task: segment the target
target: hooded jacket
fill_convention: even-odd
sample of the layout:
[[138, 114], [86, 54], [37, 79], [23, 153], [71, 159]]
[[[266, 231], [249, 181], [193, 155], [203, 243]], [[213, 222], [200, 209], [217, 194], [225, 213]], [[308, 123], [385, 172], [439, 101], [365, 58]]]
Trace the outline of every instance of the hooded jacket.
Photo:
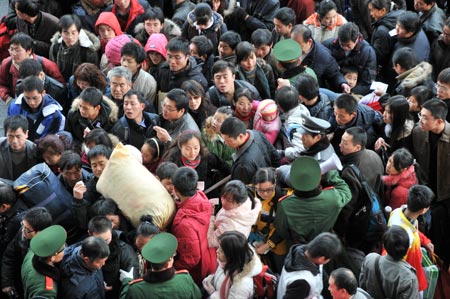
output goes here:
[[[122, 29], [121, 31], [120, 25], [115, 14], [111, 12], [105, 11], [100, 14], [95, 24], [95, 31], [98, 35], [99, 27], [101, 25], [106, 25], [112, 28], [115, 33], [115, 37], [123, 34]], [[104, 40], [100, 40], [101, 44], [101, 52], [103, 53], [105, 49], [106, 43]]]
[[406, 203], [409, 189], [413, 186], [417, 184], [418, 182], [414, 168], [416, 168], [412, 164], [409, 168], [398, 174], [394, 175], [386, 175], [382, 177], [384, 183], [387, 188], [386, 192], [385, 201], [386, 205], [391, 206], [392, 210], [398, 208]]
[[208, 84], [202, 72], [202, 69], [200, 65], [198, 65], [194, 57], [190, 57], [187, 66], [182, 70], [178, 72], [172, 72], [167, 61], [161, 65], [157, 79], [159, 87], [162, 92], [167, 92], [174, 88], [180, 88], [183, 82], [190, 80], [194, 80], [200, 83], [205, 90], [207, 90]]
[[70, 246], [65, 250], [63, 259], [60, 266], [61, 274], [61, 287], [59, 290], [59, 294], [61, 298], [70, 299], [80, 298], [99, 299], [105, 299], [105, 293], [104, 279], [102, 270], [92, 270], [87, 267], [80, 254], [81, 249], [81, 245], [75, 245]]
[[147, 1], [131, 0], [129, 2], [129, 6], [128, 10], [127, 19], [121, 18], [120, 13], [117, 9], [117, 4], [115, 3], [106, 8], [105, 11], [110, 11], [116, 16], [119, 23], [122, 31], [133, 36], [136, 25], [141, 21], [140, 16], [144, 14], [145, 10], [149, 8], [149, 5]]
[[196, 27], [196, 19], [194, 11], [192, 11], [187, 15], [187, 20], [184, 24], [182, 28], [182, 36], [188, 40], [191, 40], [193, 37], [201, 35], [205, 36], [212, 42], [214, 50], [215, 48], [216, 50], [219, 43], [219, 39], [221, 35], [227, 31], [227, 27], [224, 22], [222, 16], [216, 12], [213, 12], [212, 16], [210, 20], [211, 23], [209, 27], [203, 30]]
[[68, 82], [70, 77], [75, 71], [79, 64], [86, 62], [92, 63], [98, 66], [98, 54], [97, 52], [100, 48], [100, 41], [96, 35], [88, 31], [81, 29], [79, 33], [79, 40], [75, 45], [69, 48], [63, 43], [61, 32], [56, 32], [51, 40], [52, 44], [50, 50], [50, 59], [56, 62], [66, 82]]
[[427, 87], [431, 90], [435, 89], [434, 88], [434, 83], [431, 77], [433, 66], [427, 62], [422, 61], [417, 65], [401, 74], [396, 77], [398, 83], [395, 89], [395, 94], [400, 94], [406, 97], [409, 97], [411, 91], [414, 87], [419, 86], [423, 86]]
[[312, 37], [315, 41], [322, 42], [328, 39], [333, 38], [337, 38], [339, 29], [343, 24], [347, 23], [347, 20], [341, 14], [337, 14], [337, 20], [334, 26], [328, 27], [323, 26], [320, 22], [318, 13], [314, 13], [307, 18], [303, 23], [306, 27], [310, 29], [312, 33]]
[[207, 236], [210, 219], [212, 212], [212, 207], [206, 195], [202, 191], [197, 191], [192, 197], [180, 203], [172, 225], [172, 232], [178, 240], [178, 256], [174, 263], [175, 269], [185, 269], [189, 271], [194, 281], [200, 285], [203, 278], [215, 271], [216, 267], [216, 253], [215, 249], [208, 246]]

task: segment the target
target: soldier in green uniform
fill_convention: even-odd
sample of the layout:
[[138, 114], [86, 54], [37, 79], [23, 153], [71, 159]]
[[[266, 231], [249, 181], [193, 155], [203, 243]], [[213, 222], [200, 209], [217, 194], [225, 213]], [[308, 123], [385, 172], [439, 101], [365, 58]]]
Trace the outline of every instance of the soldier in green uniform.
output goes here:
[[24, 299], [33, 298], [36, 296], [42, 296], [46, 298], [57, 298], [57, 287], [60, 275], [59, 268], [54, 265], [62, 260], [64, 255], [65, 244], [67, 236], [66, 232], [62, 226], [54, 225], [43, 230], [33, 237], [30, 243], [30, 249], [24, 259], [21, 270], [21, 274], [24, 290]]
[[128, 272], [120, 269], [122, 284], [121, 299], [147, 299], [145, 298], [160, 299], [168, 298], [177, 299], [201, 299], [201, 294], [200, 290], [186, 270], [176, 271], [173, 267], [174, 258], [178, 245], [176, 238], [171, 233], [160, 233], [152, 238], [142, 249], [142, 256], [150, 263], [147, 271], [142, 278], [131, 280], [133, 269]]

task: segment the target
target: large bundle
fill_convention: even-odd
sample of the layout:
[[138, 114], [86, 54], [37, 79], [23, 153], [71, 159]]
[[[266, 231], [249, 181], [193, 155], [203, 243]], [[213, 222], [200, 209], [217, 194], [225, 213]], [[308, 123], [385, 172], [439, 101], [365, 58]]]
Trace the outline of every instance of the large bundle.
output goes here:
[[20, 176], [14, 183], [14, 189], [21, 195], [23, 200], [28, 207], [45, 207], [53, 217], [53, 223], [62, 225], [67, 230], [73, 229], [76, 225], [74, 216], [72, 212], [72, 195], [66, 190], [57, 177], [45, 163], [41, 163], [36, 165]]
[[122, 212], [130, 221], [133, 226], [137, 227], [141, 216], [147, 214], [152, 215], [154, 223], [162, 230], [171, 222], [175, 212], [175, 204], [170, 195], [158, 180], [141, 164], [136, 160], [122, 144], [118, 144], [114, 150], [97, 184], [97, 189], [103, 196], [111, 198], [115, 201]]

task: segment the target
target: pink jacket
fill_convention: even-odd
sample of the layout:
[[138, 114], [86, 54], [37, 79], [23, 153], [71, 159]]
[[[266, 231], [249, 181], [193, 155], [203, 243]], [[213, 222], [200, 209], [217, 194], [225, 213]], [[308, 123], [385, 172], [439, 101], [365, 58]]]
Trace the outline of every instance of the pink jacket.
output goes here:
[[395, 175], [387, 175], [382, 177], [384, 182], [387, 187], [386, 194], [386, 205], [392, 206], [392, 210], [394, 210], [405, 204], [406, 204], [409, 188], [418, 183], [414, 167], [412, 164], [409, 168], [399, 174]]
[[258, 109], [255, 115], [253, 125], [253, 129], [257, 130], [263, 133], [267, 138], [271, 144], [274, 144], [279, 133], [281, 126], [281, 121], [279, 115], [273, 120], [268, 122], [263, 119], [261, 114]]

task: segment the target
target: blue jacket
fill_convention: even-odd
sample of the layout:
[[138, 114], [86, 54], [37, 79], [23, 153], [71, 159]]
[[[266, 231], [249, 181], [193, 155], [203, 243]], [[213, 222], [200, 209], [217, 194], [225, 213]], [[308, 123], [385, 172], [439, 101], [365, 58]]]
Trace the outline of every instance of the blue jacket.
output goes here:
[[81, 245], [75, 244], [66, 249], [64, 255], [60, 268], [61, 272], [61, 287], [59, 291], [60, 297], [66, 299], [105, 299], [105, 290], [103, 274], [101, 270], [92, 270], [87, 268], [80, 254]]
[[48, 94], [44, 96], [41, 104], [36, 111], [32, 111], [24, 99], [23, 92], [10, 106], [8, 110], [8, 115], [23, 115], [28, 119], [29, 125], [29, 135], [28, 139], [34, 141], [49, 134], [54, 134], [64, 130], [65, 117], [62, 113], [63, 109], [59, 103]]

